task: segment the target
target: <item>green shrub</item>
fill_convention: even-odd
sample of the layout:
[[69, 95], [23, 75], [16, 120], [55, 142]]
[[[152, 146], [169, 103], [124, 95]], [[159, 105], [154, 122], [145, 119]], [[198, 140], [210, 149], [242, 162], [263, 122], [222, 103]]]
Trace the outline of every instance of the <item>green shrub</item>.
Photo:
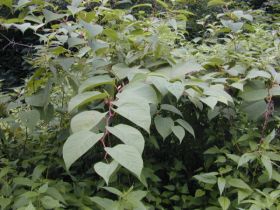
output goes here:
[[[112, 8], [109, 1], [83, 1], [75, 0], [60, 9], [57, 4], [37, 0], [18, 3], [13, 6], [12, 12], [19, 15], [13, 19], [1, 19], [2, 27], [23, 32], [34, 31], [41, 43], [34, 46], [35, 54], [26, 59], [36, 71], [26, 82], [24, 87], [15, 89], [12, 93], [0, 97], [1, 120], [0, 127], [1, 148], [0, 153], [0, 209], [104, 209], [108, 210], [153, 209], [199, 209], [204, 210], [251, 209], [267, 209], [276, 210], [280, 208], [279, 173], [279, 127], [278, 104], [280, 92], [279, 81], [279, 30], [277, 22], [267, 23], [268, 14], [260, 10], [245, 12], [224, 1], [209, 1], [208, 6], [214, 8], [206, 17], [197, 21], [201, 27], [190, 40], [186, 40], [186, 22], [194, 14], [182, 8], [188, 1], [155, 1], [158, 9], [148, 3], [125, 8]], [[90, 11], [86, 7], [88, 3], [98, 3]], [[143, 9], [152, 8], [152, 14]]]

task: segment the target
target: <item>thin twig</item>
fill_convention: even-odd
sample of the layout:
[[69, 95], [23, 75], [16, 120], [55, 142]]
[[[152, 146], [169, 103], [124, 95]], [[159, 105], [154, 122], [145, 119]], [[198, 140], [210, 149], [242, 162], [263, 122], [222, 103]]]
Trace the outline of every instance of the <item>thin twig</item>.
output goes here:
[[30, 48], [34, 48], [34, 46], [32, 45], [23, 44], [15, 42], [14, 40], [10, 40], [8, 37], [1, 33], [0, 34], [7, 42], [8, 40], [8, 44], [3, 47], [2, 50], [5, 50], [8, 46], [12, 45], [12, 47], [16, 46], [20, 46]]

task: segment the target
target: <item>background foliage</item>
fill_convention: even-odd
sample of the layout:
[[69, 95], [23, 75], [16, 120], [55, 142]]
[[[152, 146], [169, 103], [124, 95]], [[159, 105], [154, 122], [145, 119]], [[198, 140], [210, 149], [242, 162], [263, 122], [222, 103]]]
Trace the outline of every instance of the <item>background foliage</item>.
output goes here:
[[111, 1], [87, 0], [60, 1], [22, 0], [16, 2], [5, 0], [0, 2], [1, 10], [1, 40], [2, 49], [1, 64], [4, 87], [0, 99], [0, 209], [103, 209], [107, 210], [154, 209], [190, 209], [225, 210], [229, 209], [280, 210], [279, 133], [280, 57], [279, 4], [275, 1], [228, 1], [216, 0], [206, 1], [184, 0], [162, 1]]

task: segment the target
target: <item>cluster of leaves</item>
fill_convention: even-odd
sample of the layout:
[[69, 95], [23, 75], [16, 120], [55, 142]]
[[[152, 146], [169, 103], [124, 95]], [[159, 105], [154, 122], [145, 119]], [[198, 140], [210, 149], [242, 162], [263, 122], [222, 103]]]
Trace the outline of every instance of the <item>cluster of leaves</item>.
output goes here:
[[[0, 135], [1, 141], [0, 164], [0, 209], [103, 209], [107, 210], [146, 209], [205, 209], [209, 210], [246, 209], [255, 210], [280, 208], [279, 140], [278, 133], [280, 119], [278, 115], [280, 56], [279, 22], [267, 23], [265, 12], [260, 10], [246, 12], [236, 9], [228, 2], [212, 0], [207, 3], [209, 7], [220, 7], [221, 13], [209, 15], [197, 21], [202, 29], [192, 41], [186, 41], [186, 22], [194, 14], [185, 10], [185, 5], [196, 2], [182, 1], [155, 1], [142, 4], [134, 4], [123, 9], [114, 8], [111, 1], [89, 1], [73, 0], [63, 9], [53, 3], [36, 0], [21, 0], [14, 4], [9, 0], [0, 2], [18, 17], [1, 19], [0, 26], [22, 32], [31, 31], [38, 36], [41, 44], [34, 46], [35, 54], [27, 60], [36, 70], [26, 82], [25, 86], [8, 95], [0, 95], [1, 113]], [[147, 7], [154, 10], [149, 16], [145, 11]], [[122, 0], [119, 5], [130, 3]], [[97, 5], [89, 7], [93, 2]]]

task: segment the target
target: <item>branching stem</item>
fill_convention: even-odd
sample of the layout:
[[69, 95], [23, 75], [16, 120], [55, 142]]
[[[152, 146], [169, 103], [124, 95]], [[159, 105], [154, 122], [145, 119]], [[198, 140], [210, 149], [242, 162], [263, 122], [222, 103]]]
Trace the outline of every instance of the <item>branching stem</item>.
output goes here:
[[33, 45], [29, 45], [18, 43], [13, 40], [11, 40], [6, 36], [4, 34], [0, 33], [0, 34], [4, 39], [8, 41], [8, 44], [3, 47], [2, 50], [4, 50], [9, 46], [11, 45], [12, 47], [16, 46], [20, 46], [30, 48], [34, 48], [34, 47]]

